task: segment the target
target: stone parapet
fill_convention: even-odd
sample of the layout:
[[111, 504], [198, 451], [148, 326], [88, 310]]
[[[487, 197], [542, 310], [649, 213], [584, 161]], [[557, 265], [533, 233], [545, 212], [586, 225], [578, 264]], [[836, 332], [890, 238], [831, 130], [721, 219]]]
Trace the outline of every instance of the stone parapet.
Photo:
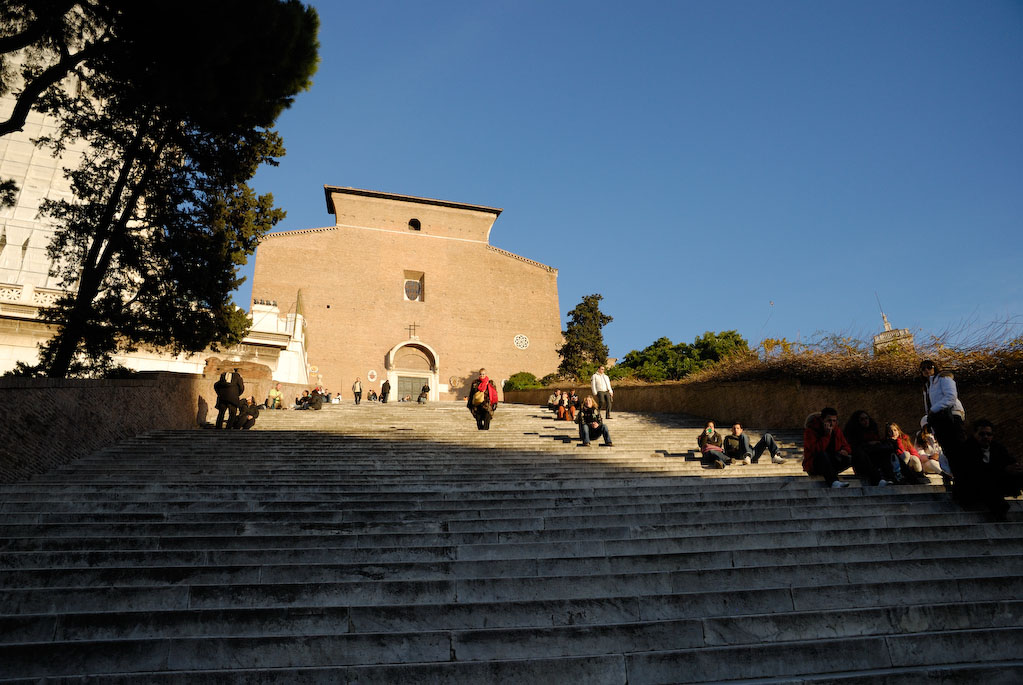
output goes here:
[[[716, 421], [721, 425], [737, 421], [748, 427], [783, 429], [801, 429], [807, 416], [826, 406], [834, 406], [839, 412], [842, 424], [854, 410], [865, 410], [880, 423], [894, 421], [907, 432], [916, 432], [924, 412], [921, 386], [901, 384], [821, 385], [782, 380], [737, 382], [657, 384], [615, 387], [614, 409], [638, 412], [685, 413]], [[971, 386], [966, 382], [959, 385], [960, 398], [966, 408], [968, 420], [987, 418], [994, 423], [998, 439], [1010, 447], [1012, 453], [1023, 457], [1023, 392], [1019, 387]], [[504, 402], [544, 405], [554, 388], [506, 392]], [[575, 388], [582, 398], [591, 393], [589, 386], [579, 386]]]

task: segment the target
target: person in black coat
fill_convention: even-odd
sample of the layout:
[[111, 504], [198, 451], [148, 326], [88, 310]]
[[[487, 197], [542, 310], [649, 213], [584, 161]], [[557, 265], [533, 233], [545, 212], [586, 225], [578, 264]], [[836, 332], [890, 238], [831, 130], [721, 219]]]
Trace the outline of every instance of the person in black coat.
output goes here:
[[388, 379], [382, 383], [381, 390], [379, 396], [381, 403], [387, 403], [391, 387]]
[[248, 401], [243, 398], [241, 401], [242, 406], [239, 414], [233, 426], [236, 429], [251, 429], [259, 415], [260, 410], [255, 401], [255, 397], [250, 397]]
[[973, 423], [973, 436], [967, 440], [962, 451], [962, 458], [955, 470], [955, 496], [963, 505], [980, 504], [987, 506], [998, 519], [1005, 520], [1010, 505], [1003, 498], [1018, 496], [1023, 488], [1023, 469], [1009, 453], [1005, 446], [994, 439], [993, 423], [985, 419], [979, 419]]
[[324, 396], [320, 393], [318, 389], [314, 389], [309, 398], [308, 405], [307, 405], [309, 409], [318, 411], [322, 409], [324, 402]]
[[232, 428], [238, 412], [241, 407], [241, 395], [244, 390], [244, 383], [241, 375], [236, 369], [232, 372], [221, 373], [219, 380], [213, 385], [217, 396], [216, 408], [219, 409], [216, 426], [218, 430], [224, 427], [225, 411], [228, 415], [227, 427]]

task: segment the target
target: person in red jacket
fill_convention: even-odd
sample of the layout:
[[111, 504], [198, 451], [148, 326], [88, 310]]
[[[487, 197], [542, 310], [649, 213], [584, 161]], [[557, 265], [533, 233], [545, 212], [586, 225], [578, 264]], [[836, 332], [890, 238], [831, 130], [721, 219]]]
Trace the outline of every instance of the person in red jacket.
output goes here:
[[474, 380], [470, 388], [467, 406], [476, 420], [478, 430], [489, 430], [492, 417], [498, 403], [498, 396], [496, 388], [492, 380], [488, 377], [485, 368], [480, 368], [478, 379]]
[[813, 414], [806, 419], [804, 434], [804, 445], [803, 470], [810, 475], [821, 475], [831, 488], [847, 487], [849, 483], [838, 480], [838, 474], [852, 466], [852, 449], [838, 425], [837, 409], [826, 407], [817, 414]]

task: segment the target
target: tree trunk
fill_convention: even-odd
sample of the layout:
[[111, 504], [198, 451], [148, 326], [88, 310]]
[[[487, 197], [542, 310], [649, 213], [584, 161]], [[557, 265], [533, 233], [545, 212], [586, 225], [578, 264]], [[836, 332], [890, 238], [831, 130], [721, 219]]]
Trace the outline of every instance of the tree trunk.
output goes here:
[[120, 199], [128, 184], [131, 170], [138, 160], [152, 117], [147, 115], [125, 156], [117, 181], [107, 203], [89, 251], [83, 264], [73, 305], [52, 342], [53, 352], [46, 370], [47, 376], [55, 378], [66, 377], [79, 345], [85, 336], [93, 301], [99, 292], [104, 277], [123, 237], [129, 221], [164, 147], [167, 137], [165, 131], [148, 161], [139, 182], [134, 187], [124, 209], [119, 217], [115, 218]]

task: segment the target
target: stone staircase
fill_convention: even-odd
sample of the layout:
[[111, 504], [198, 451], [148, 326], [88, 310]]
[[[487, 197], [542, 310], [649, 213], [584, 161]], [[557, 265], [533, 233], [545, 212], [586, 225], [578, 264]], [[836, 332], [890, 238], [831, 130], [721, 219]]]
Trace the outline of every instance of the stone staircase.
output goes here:
[[315, 412], [264, 412], [253, 431], [155, 431], [24, 483], [0, 487], [0, 682], [232, 683], [643, 683], [734, 682], [811, 683], [1023, 683], [1023, 510], [1014, 501], [1007, 523], [952, 505], [938, 482], [919, 486], [826, 488], [800, 471], [797, 434], [776, 434], [789, 461], [704, 470], [694, 450], [700, 424], [686, 417], [618, 413], [609, 424], [615, 447], [579, 446], [574, 424], [554, 421], [549, 411], [523, 406], [501, 406], [490, 432], [478, 432], [464, 405], [343, 404]]

